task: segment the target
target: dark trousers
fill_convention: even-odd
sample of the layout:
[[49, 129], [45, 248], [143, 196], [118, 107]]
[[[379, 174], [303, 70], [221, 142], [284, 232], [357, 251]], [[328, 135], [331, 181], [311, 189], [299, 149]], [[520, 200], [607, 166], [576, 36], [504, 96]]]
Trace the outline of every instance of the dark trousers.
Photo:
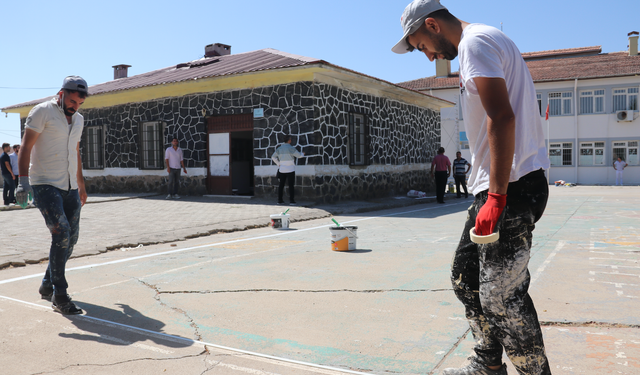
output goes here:
[[460, 198], [461, 196], [461, 192], [460, 187], [462, 186], [463, 190], [464, 188], [465, 197], [468, 197], [468, 192], [466, 184], [466, 175], [454, 175], [455, 184], [456, 184], [457, 197]]
[[178, 169], [171, 168], [169, 173], [168, 182], [168, 194], [171, 195], [177, 195], [180, 183], [181, 169], [177, 168]]
[[288, 181], [290, 202], [295, 202], [294, 196], [295, 192], [294, 185], [295, 187], [295, 171], [290, 173], [279, 173], [280, 178], [279, 179], [278, 198], [278, 202], [283, 202], [283, 197], [284, 189], [287, 179]]
[[528, 266], [533, 231], [545, 208], [548, 196], [548, 185], [543, 169], [530, 173], [515, 182], [509, 184], [504, 219], [498, 225], [500, 236], [499, 241], [481, 246], [470, 241], [469, 230], [475, 226], [476, 215], [487, 199], [488, 192], [484, 191], [476, 195], [474, 202], [468, 211], [468, 218], [452, 264], [451, 278], [454, 291], [458, 299], [464, 304], [466, 315], [476, 342], [474, 349], [477, 361], [488, 366], [501, 365], [503, 348], [520, 374], [551, 374], [544, 347], [543, 339], [536, 311], [528, 292], [530, 277]]
[[42, 281], [42, 285], [49, 288], [53, 286], [55, 294], [67, 294], [68, 285], [65, 276], [66, 263], [69, 258], [78, 239], [81, 207], [80, 197], [77, 189], [65, 191], [49, 185], [33, 185], [33, 191], [37, 206], [44, 218], [47, 226], [51, 233], [52, 238], [49, 256], [49, 264]]
[[435, 177], [436, 189], [437, 201], [440, 202], [444, 202], [444, 196], [447, 184], [448, 175], [447, 171], [435, 171]]
[[16, 188], [15, 181], [11, 174], [2, 174], [3, 180], [3, 196], [4, 206], [15, 202], [15, 190]]

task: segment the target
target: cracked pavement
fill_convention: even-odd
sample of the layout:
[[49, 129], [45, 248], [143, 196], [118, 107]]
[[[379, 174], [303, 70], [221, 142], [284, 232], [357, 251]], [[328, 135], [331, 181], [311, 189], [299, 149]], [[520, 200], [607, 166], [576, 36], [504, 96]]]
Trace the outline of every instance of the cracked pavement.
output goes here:
[[[290, 231], [257, 228], [70, 259], [68, 277], [73, 299], [87, 314], [69, 317], [54, 313], [47, 302], [40, 300], [36, 290], [46, 263], [0, 269], [0, 312], [4, 323], [0, 330], [0, 368], [14, 374], [255, 374], [262, 375], [371, 373], [378, 374], [438, 374], [443, 368], [463, 366], [473, 347], [462, 307], [451, 291], [449, 265], [470, 201], [452, 199], [445, 205], [427, 204], [361, 214], [337, 215], [337, 221], [358, 226], [358, 252], [331, 252], [326, 218], [294, 222]], [[530, 291], [541, 321], [553, 374], [637, 374], [640, 370], [640, 253], [640, 237], [636, 224], [639, 214], [640, 188], [551, 188], [550, 205], [535, 231], [530, 266], [532, 281]], [[325, 367], [310, 367], [303, 363], [313, 363]]]

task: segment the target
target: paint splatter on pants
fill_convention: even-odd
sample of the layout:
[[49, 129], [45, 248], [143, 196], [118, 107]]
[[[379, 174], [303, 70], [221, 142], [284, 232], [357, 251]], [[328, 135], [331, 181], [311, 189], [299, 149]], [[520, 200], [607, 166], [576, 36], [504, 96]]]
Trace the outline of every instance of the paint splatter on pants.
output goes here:
[[65, 276], [66, 263], [73, 251], [74, 246], [78, 241], [81, 204], [79, 194], [77, 189], [65, 191], [49, 185], [33, 185], [34, 199], [51, 233], [52, 239], [49, 257], [49, 263], [42, 282], [42, 286], [49, 287], [53, 286], [55, 294], [66, 294], [68, 286]]
[[523, 176], [520, 180], [509, 184], [504, 218], [499, 225], [500, 239], [492, 244], [479, 245], [470, 241], [469, 230], [474, 226], [478, 212], [487, 199], [488, 192], [484, 191], [476, 195], [474, 202], [468, 211], [468, 217], [460, 242], [453, 259], [451, 276], [454, 292], [465, 307], [466, 315], [476, 342], [474, 349], [477, 361], [488, 366], [501, 365], [503, 348], [519, 374], [551, 374], [544, 347], [543, 339], [536, 311], [528, 292], [530, 278], [528, 267], [534, 224], [543, 214], [548, 198], [548, 184], [542, 169]]

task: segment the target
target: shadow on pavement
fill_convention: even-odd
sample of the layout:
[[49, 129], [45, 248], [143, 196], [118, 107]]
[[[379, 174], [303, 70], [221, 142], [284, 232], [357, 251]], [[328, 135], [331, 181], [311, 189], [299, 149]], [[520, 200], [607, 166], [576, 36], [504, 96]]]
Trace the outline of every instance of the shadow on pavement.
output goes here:
[[93, 341], [112, 345], [127, 346], [150, 339], [159, 345], [175, 348], [187, 347], [194, 344], [193, 340], [173, 335], [163, 334], [162, 329], [166, 324], [158, 320], [145, 316], [138, 311], [125, 304], [115, 304], [122, 309], [118, 310], [82, 302], [73, 301], [85, 311], [87, 315], [62, 315], [81, 331], [93, 333], [60, 333], [59, 337], [85, 341]]

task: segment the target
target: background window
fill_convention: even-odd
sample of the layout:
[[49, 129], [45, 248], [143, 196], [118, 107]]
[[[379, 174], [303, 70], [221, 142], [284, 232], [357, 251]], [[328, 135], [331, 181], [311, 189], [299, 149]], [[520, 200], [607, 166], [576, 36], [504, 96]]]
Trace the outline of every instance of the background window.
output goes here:
[[572, 114], [572, 110], [573, 92], [555, 92], [553, 93], [549, 93], [549, 102], [550, 116], [568, 115]]
[[604, 90], [602, 89], [600, 90], [594, 90], [584, 91], [580, 92], [580, 106], [579, 113], [583, 114], [604, 113]]
[[626, 110], [638, 110], [638, 94], [639, 90], [636, 86], [636, 88], [622, 88], [613, 90], [613, 111]]
[[542, 94], [540, 93], [538, 93], [536, 94], [538, 106], [539, 108], [539, 112], [542, 117]]
[[583, 166], [604, 165], [604, 150], [605, 142], [584, 142], [580, 144], [580, 154], [579, 165]]
[[639, 165], [638, 152], [638, 141], [614, 141], [612, 150], [613, 156], [613, 161], [616, 161], [619, 156], [630, 165]]
[[351, 165], [369, 165], [368, 154], [368, 134], [367, 119], [365, 115], [351, 113], [349, 116], [349, 154], [350, 158], [349, 163]]
[[552, 166], [568, 166], [572, 165], [572, 143], [550, 143], [549, 150], [549, 156]]
[[140, 168], [143, 169], [164, 169], [163, 130], [163, 124], [159, 122], [144, 122], [141, 127], [140, 138], [141, 143], [140, 152], [141, 161]]
[[103, 161], [104, 157], [103, 126], [91, 126], [84, 129], [83, 166], [84, 169], [104, 169]]

